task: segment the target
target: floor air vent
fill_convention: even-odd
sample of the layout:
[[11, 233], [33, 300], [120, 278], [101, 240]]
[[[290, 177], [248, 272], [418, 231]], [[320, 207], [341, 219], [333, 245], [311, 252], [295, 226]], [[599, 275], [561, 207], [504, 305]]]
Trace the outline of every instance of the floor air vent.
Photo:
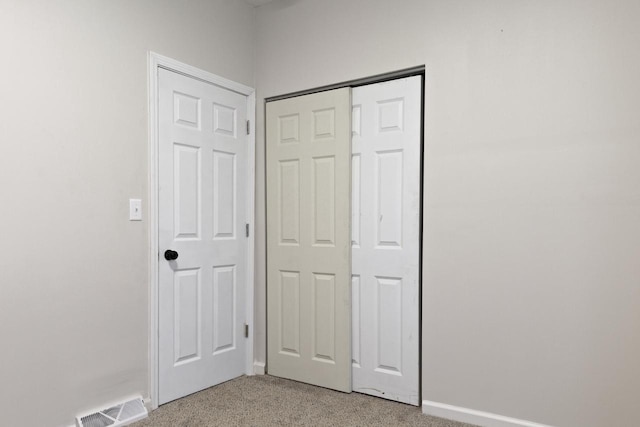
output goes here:
[[78, 427], [111, 427], [124, 426], [147, 417], [148, 413], [141, 398], [136, 398], [126, 402], [115, 405], [102, 410], [95, 411], [85, 415], [76, 417], [76, 423]]

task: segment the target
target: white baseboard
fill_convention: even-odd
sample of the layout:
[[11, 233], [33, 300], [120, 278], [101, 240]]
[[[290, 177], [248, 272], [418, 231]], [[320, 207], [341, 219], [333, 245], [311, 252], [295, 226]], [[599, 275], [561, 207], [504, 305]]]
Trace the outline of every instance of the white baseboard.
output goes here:
[[254, 374], [257, 375], [265, 375], [265, 363], [263, 362], [256, 362], [258, 361], [254, 362]]
[[422, 411], [424, 414], [485, 427], [552, 427], [548, 425], [528, 421], [476, 410], [425, 400], [422, 401]]

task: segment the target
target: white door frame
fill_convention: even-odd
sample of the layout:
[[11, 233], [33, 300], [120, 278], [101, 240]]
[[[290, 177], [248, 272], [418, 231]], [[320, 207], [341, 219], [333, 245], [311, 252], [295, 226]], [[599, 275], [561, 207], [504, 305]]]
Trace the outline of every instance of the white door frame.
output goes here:
[[254, 246], [255, 160], [255, 89], [232, 81], [151, 51], [149, 51], [148, 62], [149, 140], [149, 190], [148, 194], [149, 226], [149, 271], [150, 283], [149, 306], [149, 369], [151, 409], [158, 408], [159, 360], [158, 348], [159, 336], [158, 318], [159, 314], [159, 279], [158, 275], [159, 259], [158, 234], [158, 154], [159, 150], [158, 113], [158, 68], [164, 68], [247, 96], [247, 118], [252, 124], [247, 135], [248, 151], [246, 221], [249, 225], [249, 237], [247, 241], [247, 258], [245, 315], [249, 330], [246, 347], [245, 375], [253, 375], [254, 344], [253, 339], [254, 324], [253, 315], [254, 283]]

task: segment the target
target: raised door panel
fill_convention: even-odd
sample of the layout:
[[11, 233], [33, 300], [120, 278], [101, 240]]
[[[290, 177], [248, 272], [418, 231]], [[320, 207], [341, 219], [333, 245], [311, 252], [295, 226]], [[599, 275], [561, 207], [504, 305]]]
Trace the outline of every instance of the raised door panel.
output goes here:
[[328, 108], [330, 109], [317, 110], [313, 112], [313, 137], [314, 141], [326, 140], [335, 138], [335, 108]]
[[313, 158], [313, 181], [311, 189], [312, 193], [311, 199], [312, 203], [312, 219], [314, 235], [313, 244], [317, 246], [333, 246], [335, 243], [335, 196], [335, 159], [332, 155], [327, 157]]
[[352, 363], [355, 368], [360, 368], [361, 352], [361, 292], [360, 275], [352, 275], [352, 297], [351, 301], [352, 305]]
[[189, 363], [200, 358], [201, 348], [201, 339], [200, 335], [201, 325], [201, 289], [199, 269], [193, 269], [191, 270], [184, 270], [175, 272], [174, 281], [174, 311], [173, 315], [174, 325], [174, 363], [177, 365]]
[[192, 146], [175, 143], [174, 148], [174, 213], [173, 211], [175, 236], [176, 239], [189, 239], [200, 238], [200, 218], [201, 202], [200, 191], [201, 185], [200, 162], [200, 148]]
[[213, 151], [213, 205], [212, 209], [213, 219], [213, 239], [235, 239], [236, 222], [237, 178], [236, 155], [233, 153], [229, 153], [218, 151]]
[[298, 143], [300, 139], [299, 126], [300, 115], [296, 113], [297, 114], [285, 115], [280, 116], [277, 118], [278, 122], [278, 126], [277, 143], [281, 145], [284, 144], [293, 144]]
[[235, 107], [213, 103], [213, 132], [219, 134], [235, 138], [237, 133], [237, 112]]
[[237, 289], [236, 276], [236, 269], [234, 265], [228, 266], [218, 266], [213, 268], [213, 290], [212, 294], [213, 320], [212, 336], [213, 346], [213, 353], [217, 354], [235, 349], [236, 337], [236, 300]]
[[326, 363], [335, 364], [335, 350], [336, 346], [335, 335], [335, 330], [336, 326], [335, 322], [336, 302], [335, 275], [331, 274], [313, 274], [314, 294], [314, 324], [313, 328], [314, 344], [313, 356], [314, 360]]
[[361, 155], [353, 153], [352, 156], [352, 202], [351, 206], [352, 212], [351, 224], [352, 236], [352, 246], [356, 247], [360, 245], [361, 224], [360, 220], [361, 210], [361, 197], [360, 193], [361, 183]]
[[377, 356], [376, 371], [394, 375], [401, 375], [402, 357], [402, 280], [398, 278], [384, 277], [375, 277], [376, 283], [377, 303], [375, 321], [377, 344]]
[[377, 224], [375, 232], [376, 239], [376, 244], [379, 249], [386, 248], [400, 248], [402, 239], [403, 185], [403, 154], [402, 150], [393, 150], [395, 151], [376, 152], [376, 179], [373, 181], [375, 186], [376, 208], [376, 214]]
[[386, 99], [377, 101], [376, 105], [377, 109], [377, 131], [381, 133], [388, 132], [402, 132], [404, 121], [404, 98], [399, 98], [397, 99]]
[[279, 291], [281, 296], [280, 303], [280, 316], [279, 347], [279, 353], [285, 356], [300, 357], [300, 276], [299, 272], [285, 271], [280, 271]]
[[299, 160], [297, 159], [278, 161], [277, 192], [275, 197], [278, 199], [278, 210], [276, 214], [278, 217], [278, 239], [280, 245], [299, 245], [300, 241], [300, 179]]
[[174, 123], [179, 125], [198, 130], [201, 128], [201, 101], [199, 97], [174, 91], [173, 96]]

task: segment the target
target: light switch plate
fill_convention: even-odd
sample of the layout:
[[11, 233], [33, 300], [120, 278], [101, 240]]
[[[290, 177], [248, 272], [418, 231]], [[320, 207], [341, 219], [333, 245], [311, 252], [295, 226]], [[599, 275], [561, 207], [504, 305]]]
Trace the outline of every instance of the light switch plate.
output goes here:
[[132, 221], [142, 221], [141, 199], [130, 199], [129, 202], [129, 220]]

